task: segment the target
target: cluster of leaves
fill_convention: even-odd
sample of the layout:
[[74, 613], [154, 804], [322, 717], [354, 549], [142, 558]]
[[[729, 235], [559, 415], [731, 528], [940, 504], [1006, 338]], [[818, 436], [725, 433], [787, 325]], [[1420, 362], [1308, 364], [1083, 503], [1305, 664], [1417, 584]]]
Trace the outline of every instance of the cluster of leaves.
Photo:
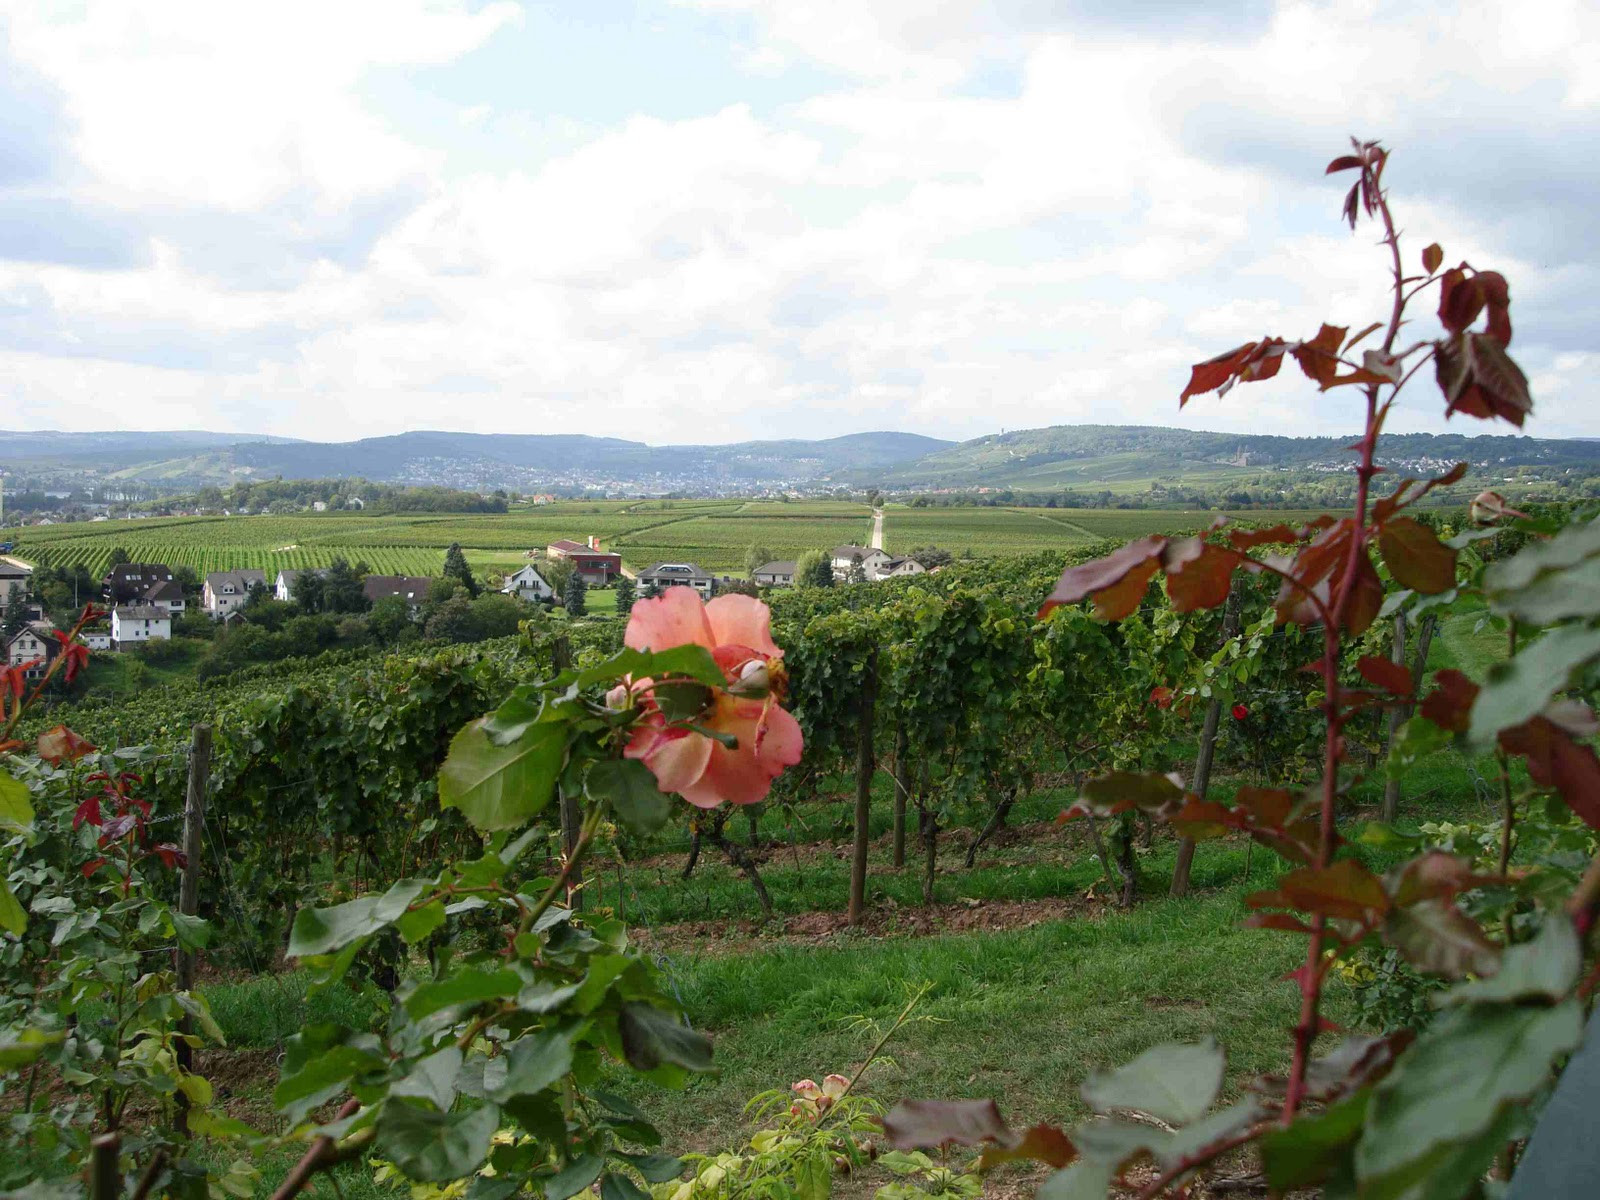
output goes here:
[[[1294, 864], [1271, 888], [1249, 897], [1250, 924], [1306, 938], [1305, 963], [1291, 976], [1302, 998], [1287, 1075], [1249, 1081], [1243, 1098], [1217, 1111], [1226, 1061], [1217, 1045], [1163, 1045], [1082, 1086], [1083, 1099], [1102, 1116], [1068, 1130], [1010, 1131], [991, 1105], [901, 1105], [888, 1120], [897, 1145], [979, 1144], [1059, 1168], [1044, 1187], [1054, 1200], [1105, 1195], [1119, 1185], [1146, 1197], [1184, 1193], [1226, 1152], [1251, 1145], [1274, 1191], [1322, 1185], [1338, 1196], [1451, 1198], [1471, 1194], [1506, 1145], [1525, 1136], [1563, 1058], [1578, 1045], [1584, 1021], [1583, 947], [1600, 903], [1600, 860], [1593, 860], [1564, 904], [1552, 871], [1509, 868], [1518, 813], [1565, 808], [1562, 820], [1600, 829], [1600, 762], [1589, 742], [1597, 727], [1592, 710], [1571, 693], [1591, 681], [1600, 651], [1600, 521], [1539, 524], [1486, 493], [1474, 508], [1481, 520], [1511, 524], [1532, 539], [1517, 554], [1490, 562], [1464, 552], [1490, 529], [1444, 537], [1410, 510], [1434, 488], [1461, 480], [1465, 464], [1433, 480], [1402, 479], [1380, 497], [1372, 495], [1377, 441], [1397, 393], [1431, 357], [1448, 411], [1521, 422], [1531, 406], [1525, 379], [1505, 352], [1511, 333], [1506, 280], [1464, 264], [1446, 271], [1438, 245], [1422, 251], [1422, 274], [1407, 274], [1382, 180], [1389, 154], [1375, 143], [1359, 143], [1328, 170], [1357, 172], [1344, 214], [1377, 219], [1393, 263], [1391, 316], [1356, 333], [1327, 324], [1304, 342], [1266, 337], [1196, 366], [1180, 399], [1271, 378], [1289, 356], [1322, 391], [1355, 386], [1366, 403], [1354, 511], [1296, 527], [1238, 530], [1222, 524], [1191, 538], [1148, 537], [1063, 573], [1040, 615], [1087, 600], [1104, 621], [1131, 619], [1158, 576], [1178, 612], [1223, 606], [1240, 574], [1272, 585], [1271, 623], [1301, 628], [1321, 652], [1306, 668], [1321, 686], [1312, 696], [1323, 721], [1321, 780], [1307, 792], [1245, 786], [1228, 806], [1188, 792], [1177, 777], [1125, 769], [1089, 782], [1076, 808], [1097, 817], [1142, 811], [1197, 839], [1239, 829]], [[1500, 755], [1505, 809], [1492, 862], [1433, 846], [1380, 877], [1349, 852], [1335, 824], [1339, 799], [1359, 773], [1350, 740], [1365, 716], [1421, 703], [1395, 758], [1409, 761], [1449, 740]], [[1468, 591], [1480, 595], [1508, 630], [1511, 655], [1480, 684], [1446, 670], [1423, 697], [1411, 672], [1367, 636], [1381, 614], [1447, 605]], [[1421, 1031], [1350, 1037], [1318, 1057], [1323, 988], [1333, 972], [1383, 953], [1440, 982], [1427, 1002], [1440, 1013]], [[1442, 336], [1396, 348], [1409, 300], [1437, 286]], [[1528, 785], [1515, 795], [1508, 760], [1524, 762]], [[1356, 347], [1376, 332], [1382, 341], [1353, 358]], [[1484, 919], [1500, 912], [1498, 941]]]
[[70, 1174], [89, 1157], [91, 1136], [135, 1126], [129, 1145], [147, 1162], [171, 1159], [165, 1178], [172, 1188], [205, 1185], [206, 1171], [181, 1158], [180, 1112], [197, 1133], [214, 1120], [212, 1085], [190, 1066], [190, 1050], [224, 1040], [201, 996], [179, 986], [175, 950], [195, 951], [209, 943], [212, 928], [203, 919], [183, 914], [168, 900], [183, 853], [157, 833], [158, 812], [139, 795], [141, 755], [137, 752], [102, 753], [65, 730], [42, 735], [34, 755], [13, 758], [18, 775], [0, 775], [0, 817], [6, 872], [0, 884], [0, 983], [0, 1080], [19, 1097], [4, 1128], [0, 1187]]

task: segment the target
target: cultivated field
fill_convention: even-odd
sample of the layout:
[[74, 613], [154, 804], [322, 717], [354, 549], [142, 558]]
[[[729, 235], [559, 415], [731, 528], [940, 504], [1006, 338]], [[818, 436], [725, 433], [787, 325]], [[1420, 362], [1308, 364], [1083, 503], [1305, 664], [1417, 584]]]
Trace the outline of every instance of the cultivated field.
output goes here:
[[[31, 527], [16, 532], [18, 555], [49, 566], [80, 563], [96, 574], [106, 571], [113, 548], [123, 549], [135, 560], [190, 566], [200, 572], [258, 566], [270, 575], [279, 569], [324, 566], [340, 555], [380, 573], [430, 575], [439, 570], [445, 548], [460, 542], [475, 571], [504, 571], [523, 562], [525, 553], [562, 538], [597, 537], [636, 570], [663, 559], [687, 559], [718, 573], [742, 573], [747, 548], [757, 544], [781, 559], [850, 542], [866, 544], [872, 531], [869, 507], [845, 501], [651, 501], [564, 502], [502, 514], [372, 514], [356, 513], [167, 518]], [[892, 505], [886, 509], [885, 546], [893, 554], [928, 545], [981, 556], [1013, 554], [1078, 545], [1100, 538], [1125, 538], [1203, 528], [1216, 514], [1202, 511], [1104, 510], [1024, 508], [912, 508]], [[1253, 520], [1303, 520], [1311, 514], [1254, 512], [1240, 515]]]

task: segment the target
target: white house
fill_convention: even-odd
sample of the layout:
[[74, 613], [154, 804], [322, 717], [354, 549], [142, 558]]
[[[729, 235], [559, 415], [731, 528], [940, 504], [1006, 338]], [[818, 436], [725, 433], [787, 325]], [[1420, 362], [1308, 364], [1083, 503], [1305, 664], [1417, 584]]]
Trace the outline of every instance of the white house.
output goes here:
[[843, 580], [847, 578], [854, 564], [859, 561], [869, 581], [879, 577], [882, 566], [890, 560], [890, 556], [883, 550], [853, 545], [835, 547], [831, 553], [832, 565], [836, 578]]
[[327, 503], [324, 501], [318, 500], [313, 502], [312, 508], [314, 512], [322, 513], [327, 511], [328, 507]]
[[294, 592], [298, 581], [307, 570], [318, 576], [326, 576], [327, 572], [326, 568], [313, 568], [305, 570], [295, 569], [280, 569], [276, 576], [274, 587], [274, 596], [276, 600], [287, 602], [296, 599]]
[[30, 677], [42, 674], [61, 645], [53, 635], [53, 626], [47, 621], [29, 621], [5, 645], [5, 661], [8, 666], [31, 664], [27, 673]]
[[33, 569], [31, 565], [15, 557], [0, 555], [0, 610], [7, 608], [12, 601], [26, 601], [31, 593], [31, 584]]
[[875, 577], [881, 579], [926, 573], [926, 567], [916, 559], [909, 557], [892, 557], [880, 566]]
[[84, 645], [92, 651], [107, 651], [113, 649], [112, 638], [110, 632], [86, 630], [80, 634], [80, 638]]
[[203, 597], [203, 609], [214, 619], [222, 619], [242, 606], [246, 601], [253, 586], [265, 586], [266, 582], [264, 572], [258, 569], [246, 569], [235, 571], [213, 572], [205, 578]]
[[554, 590], [533, 565], [529, 563], [513, 574], [507, 576], [501, 592], [511, 594], [530, 602], [545, 600], [554, 597]]
[[679, 562], [662, 562], [638, 573], [637, 583], [641, 591], [647, 591], [653, 584], [658, 591], [671, 586], [688, 586], [694, 588], [704, 598], [708, 598], [713, 594], [716, 578], [693, 563]]
[[113, 609], [111, 616], [111, 641], [119, 649], [124, 649], [128, 646], [156, 640], [171, 640], [171, 616], [166, 611], [153, 605], [120, 606]]
[[779, 560], [762, 565], [753, 572], [753, 581], [762, 586], [793, 586], [797, 565], [795, 561]]

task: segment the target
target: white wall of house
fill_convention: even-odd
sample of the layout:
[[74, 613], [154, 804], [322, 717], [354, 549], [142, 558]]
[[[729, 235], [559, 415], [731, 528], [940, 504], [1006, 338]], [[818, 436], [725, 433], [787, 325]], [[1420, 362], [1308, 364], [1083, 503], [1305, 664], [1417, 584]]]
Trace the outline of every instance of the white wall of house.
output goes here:
[[126, 616], [121, 608], [112, 610], [112, 625], [111, 640], [120, 647], [155, 640], [171, 640], [171, 616], [152, 617], [148, 616]]
[[507, 594], [515, 595], [526, 601], [533, 602], [553, 597], [554, 591], [552, 587], [532, 565], [527, 565], [511, 575], [507, 576], [502, 591]]
[[32, 629], [25, 629], [18, 634], [10, 644], [7, 661], [10, 667], [45, 659], [47, 655], [47, 647], [43, 638]]

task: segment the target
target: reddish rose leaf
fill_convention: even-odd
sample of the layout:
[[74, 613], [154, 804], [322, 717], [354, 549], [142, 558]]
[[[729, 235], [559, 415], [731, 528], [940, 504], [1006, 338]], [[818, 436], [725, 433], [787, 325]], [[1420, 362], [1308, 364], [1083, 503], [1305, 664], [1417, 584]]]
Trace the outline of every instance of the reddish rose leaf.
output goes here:
[[1296, 543], [1304, 539], [1300, 531], [1285, 524], [1278, 524], [1266, 528], [1251, 530], [1230, 530], [1227, 537], [1230, 546], [1236, 551], [1245, 551], [1260, 545], [1286, 545]]
[[1011, 1144], [1017, 1138], [1003, 1120], [994, 1101], [990, 1099], [978, 1101], [901, 1101], [883, 1119], [884, 1132], [890, 1144], [898, 1149], [917, 1149], [941, 1147], [953, 1144], [978, 1145], [988, 1142]]
[[1347, 170], [1361, 168], [1363, 161], [1361, 157], [1346, 155], [1332, 160], [1325, 169], [1325, 174], [1337, 173]]
[[1451, 898], [1469, 888], [1502, 882], [1496, 877], [1478, 875], [1472, 869], [1470, 861], [1434, 848], [1391, 872], [1385, 878], [1385, 884], [1395, 906], [1403, 907], [1425, 900]]
[[1500, 952], [1488, 939], [1479, 924], [1447, 899], [1430, 899], [1388, 913], [1382, 935], [1411, 965], [1428, 974], [1458, 979], [1470, 974], [1492, 975], [1500, 966]]
[[1569, 808], [1590, 827], [1600, 831], [1600, 761], [1591, 747], [1576, 742], [1553, 722], [1541, 716], [1515, 728], [1501, 731], [1498, 741], [1507, 751], [1525, 759], [1531, 778], [1541, 786], [1555, 788]]
[[1454, 733], [1465, 733], [1470, 723], [1470, 712], [1479, 689], [1477, 685], [1460, 672], [1452, 669], [1444, 669], [1434, 675], [1435, 689], [1421, 702], [1420, 713], [1428, 720], [1441, 728]]
[[1355, 385], [1379, 385], [1396, 383], [1396, 381], [1391, 375], [1359, 367], [1343, 375], [1338, 375], [1322, 383], [1320, 389], [1324, 392], [1336, 387]]
[[1386, 521], [1379, 529], [1379, 542], [1385, 563], [1399, 584], [1423, 594], [1438, 594], [1455, 586], [1458, 551], [1444, 545], [1429, 527], [1410, 517], [1400, 516]]
[[1216, 802], [1192, 799], [1167, 819], [1167, 825], [1180, 835], [1197, 841], [1210, 840], [1224, 835], [1228, 829], [1239, 827], [1239, 823], [1232, 810]]
[[1443, 252], [1441, 247], [1437, 242], [1425, 248], [1422, 253], [1422, 262], [1425, 271], [1430, 275], [1438, 271], [1443, 259]]
[[1373, 333], [1383, 327], [1383, 322], [1379, 321], [1371, 324], [1350, 338], [1343, 348], [1343, 353], [1347, 353]]
[[81, 875], [86, 879], [92, 876], [101, 866], [105, 865], [108, 860], [103, 857], [99, 857], [86, 861], [80, 868]]
[[1172, 707], [1174, 692], [1170, 687], [1159, 686], [1152, 689], [1149, 697], [1150, 703], [1163, 710]]
[[1366, 550], [1362, 549], [1356, 559], [1354, 576], [1349, 588], [1349, 596], [1344, 608], [1342, 624], [1345, 631], [1352, 636], [1358, 636], [1371, 626], [1381, 609], [1384, 599], [1384, 588]]
[[1368, 682], [1397, 696], [1408, 697], [1411, 692], [1411, 674], [1407, 667], [1388, 659], [1371, 655], [1360, 657], [1357, 665], [1358, 671]]
[[99, 796], [91, 796], [80, 803], [77, 807], [74, 814], [72, 828], [76, 830], [85, 823], [98, 827], [102, 824], [102, 818], [100, 800]]
[[1026, 1130], [1013, 1146], [987, 1146], [978, 1160], [979, 1171], [985, 1171], [1001, 1163], [1024, 1160], [1041, 1162], [1056, 1168], [1065, 1167], [1079, 1156], [1076, 1147], [1064, 1132], [1056, 1126], [1040, 1123]]
[[1373, 914], [1383, 914], [1389, 907], [1389, 900], [1379, 879], [1356, 859], [1343, 859], [1327, 868], [1304, 867], [1287, 873], [1279, 879], [1277, 889], [1246, 896], [1246, 902], [1251, 908], [1270, 907], [1290, 908], [1332, 917], [1363, 921]]
[[1447, 402], [1447, 415], [1458, 412], [1484, 419], [1500, 417], [1521, 428], [1533, 405], [1526, 376], [1505, 351], [1503, 344], [1488, 334], [1460, 333], [1435, 343], [1436, 380]]
[[1283, 789], [1259, 787], [1247, 785], [1239, 788], [1235, 796], [1235, 807], [1249, 815], [1251, 823], [1259, 827], [1282, 828], [1295, 808], [1296, 800], [1292, 793]]
[[36, 748], [38, 756], [53, 765], [58, 765], [64, 761], [75, 761], [95, 751], [96, 747], [63, 725], [58, 725], [38, 736]]
[[1339, 350], [1349, 330], [1345, 327], [1337, 327], [1324, 323], [1315, 337], [1298, 345], [1292, 352], [1305, 375], [1320, 385], [1326, 385], [1337, 373]]
[[1069, 811], [1069, 816], [1080, 812], [1101, 816], [1108, 816], [1135, 809], [1153, 813], [1163, 814], [1179, 809], [1186, 797], [1184, 790], [1172, 777], [1155, 772], [1142, 773], [1122, 771], [1114, 771], [1085, 783], [1078, 800]]
[[1180, 408], [1193, 396], [1218, 389], [1231, 380], [1256, 349], [1259, 343], [1251, 342], [1193, 366], [1189, 383], [1180, 395]]
[[1117, 582], [1093, 595], [1093, 611], [1096, 618], [1106, 621], [1118, 621], [1130, 615], [1137, 610], [1148, 589], [1150, 582], [1159, 570], [1159, 561], [1154, 558], [1135, 566]]
[[1049, 596], [1039, 610], [1038, 616], [1042, 618], [1061, 605], [1078, 603], [1087, 597], [1096, 596], [1097, 615], [1101, 615], [1098, 594], [1114, 587], [1125, 580], [1132, 571], [1148, 567], [1133, 603], [1134, 608], [1149, 580], [1159, 566], [1160, 557], [1167, 543], [1167, 538], [1152, 535], [1127, 544], [1106, 557], [1068, 568], [1063, 573]]
[[[1197, 539], [1184, 539], [1184, 555], [1174, 555], [1171, 550], [1181, 543], [1170, 543], [1164, 561], [1167, 577], [1167, 588], [1173, 609], [1180, 613], [1217, 607], [1226, 602], [1230, 591], [1233, 571], [1241, 560], [1235, 552], [1205, 543]], [[1188, 549], [1197, 544], [1197, 552], [1190, 554]]]

